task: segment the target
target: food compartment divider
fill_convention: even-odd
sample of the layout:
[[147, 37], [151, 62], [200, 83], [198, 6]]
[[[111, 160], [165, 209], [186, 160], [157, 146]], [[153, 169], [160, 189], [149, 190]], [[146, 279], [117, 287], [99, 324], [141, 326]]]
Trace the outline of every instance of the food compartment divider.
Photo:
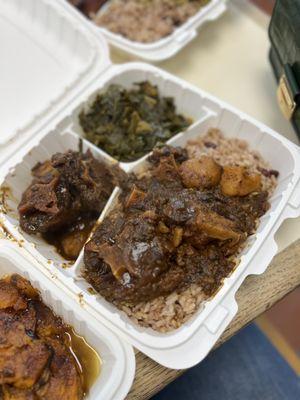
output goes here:
[[73, 327], [76, 333], [84, 337], [87, 342], [98, 354], [102, 362], [100, 373], [98, 377], [90, 389], [87, 397], [84, 397], [88, 400], [120, 400], [124, 399], [130, 388], [135, 374], [135, 359], [133, 350], [131, 346], [121, 341], [114, 333], [98, 322], [93, 318], [72, 298], [72, 294], [67, 294], [64, 286], [60, 284], [57, 280], [54, 282], [43, 274], [36, 265], [36, 261], [22, 250], [16, 244], [0, 239], [0, 278], [15, 273], [19, 274], [30, 281], [35, 288], [38, 289], [45, 304], [49, 306], [57, 315], [62, 317], [63, 321], [67, 324]]
[[[99, 81], [94, 82], [80, 99], [80, 104], [95, 92], [111, 82], [129, 84], [138, 80], [137, 76], [158, 83], [164, 96], [170, 90], [175, 99], [186, 104], [187, 110], [191, 107], [198, 120], [190, 129], [177, 135], [168, 142], [174, 145], [185, 145], [188, 140], [205, 133], [209, 127], [219, 127], [225, 135], [246, 139], [252, 148], [259, 150], [267, 161], [271, 162], [272, 167], [280, 171], [279, 184], [271, 200], [272, 207], [262, 219], [258, 232], [249, 239], [249, 247], [241, 253], [241, 262], [234, 272], [224, 280], [224, 284], [215, 296], [204, 304], [191, 320], [175, 331], [163, 334], [137, 326], [125, 315], [98, 295], [93, 295], [88, 291], [89, 286], [80, 275], [83, 251], [74, 266], [66, 269], [58, 268], [48, 263], [33, 246], [22, 242], [23, 248], [37, 258], [40, 263], [40, 270], [54, 276], [76, 295], [79, 295], [91, 314], [110, 327], [136, 347], [160, 363], [171, 368], [185, 368], [193, 365], [202, 360], [211, 347], [212, 343], [216, 341], [236, 312], [236, 304], [232, 301], [232, 306], [228, 310], [221, 325], [213, 335], [206, 326], [205, 322], [217, 307], [221, 305], [227, 294], [237, 289], [242, 282], [241, 276], [244, 272], [251, 273], [251, 263], [257, 251], [267, 252], [265, 242], [268, 235], [274, 235], [279, 225], [279, 218], [283, 211], [299, 180], [300, 166], [299, 149], [293, 144], [267, 127], [197, 88], [157, 68], [141, 63], [132, 63], [110, 68], [102, 78], [100, 86]], [[61, 130], [70, 131], [68, 136], [77, 138], [78, 126], [76, 120], [80, 106], [66, 118], [67, 123], [61, 123]], [[120, 165], [128, 171], [138, 171], [146, 165], [144, 159], [128, 165]], [[22, 235], [10, 221], [9, 229], [15, 238], [22, 241]], [[111, 163], [112, 159], [94, 147], [86, 143], [95, 152]], [[106, 212], [118, 196], [117, 189], [109, 202]], [[49, 138], [45, 137], [45, 143], [53, 135], [60, 135], [62, 131], [57, 130], [53, 133], [49, 133]], [[6, 228], [7, 226], [7, 216], [3, 215]], [[27, 175], [32, 165], [27, 166]], [[281, 157], [275, 156], [281, 151]], [[213, 324], [211, 322], [207, 325], [211, 328]], [[265, 267], [269, 260], [265, 260]], [[140, 68], [140, 74], [136, 74]], [[295, 216], [299, 212], [298, 207]], [[102, 219], [106, 213], [102, 213]], [[27, 186], [23, 185], [22, 190]]]
[[[89, 22], [92, 24], [95, 31], [106, 37], [109, 43], [119, 50], [128, 54], [133, 58], [143, 59], [152, 62], [160, 62], [174, 56], [196, 37], [199, 29], [207, 22], [212, 22], [221, 16], [227, 10], [227, 0], [212, 0], [207, 5], [202, 7], [195, 15], [190, 18], [181, 26], [175, 29], [174, 32], [166, 37], [151, 43], [146, 43], [136, 42], [126, 38], [119, 34], [114, 33], [107, 28], [98, 26], [93, 21]], [[109, 8], [111, 0], [99, 10], [99, 15]], [[74, 12], [81, 13], [69, 4], [65, 4], [68, 8], [72, 7]], [[82, 19], [86, 19], [85, 15], [81, 15]]]

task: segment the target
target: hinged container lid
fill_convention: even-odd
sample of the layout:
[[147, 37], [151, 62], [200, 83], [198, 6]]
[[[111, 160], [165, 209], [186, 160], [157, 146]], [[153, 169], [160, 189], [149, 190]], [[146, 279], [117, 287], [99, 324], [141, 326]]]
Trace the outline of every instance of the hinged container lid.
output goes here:
[[62, 0], [53, 1], [47, 0], [2, 0], [0, 4], [0, 45], [1, 51], [0, 74], [0, 107], [1, 111], [0, 126], [0, 158], [8, 157], [10, 144], [14, 142], [13, 152], [16, 152], [16, 141], [19, 146], [33, 136], [43, 124], [47, 123], [69, 103], [76, 100], [82, 90], [99, 76], [110, 64], [108, 46], [105, 39], [99, 35], [96, 36], [92, 28], [85, 19], [76, 13], [67, 12]]

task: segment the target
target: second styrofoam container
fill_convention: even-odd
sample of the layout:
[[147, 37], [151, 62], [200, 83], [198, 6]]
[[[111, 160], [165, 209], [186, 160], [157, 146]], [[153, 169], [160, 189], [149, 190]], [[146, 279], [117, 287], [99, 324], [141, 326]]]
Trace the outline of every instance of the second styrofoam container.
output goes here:
[[[185, 104], [186, 109], [190, 109], [197, 117], [197, 122], [185, 133], [179, 134], [168, 142], [175, 145], [185, 145], [186, 141], [204, 133], [210, 127], [219, 128], [226, 136], [237, 137], [247, 140], [252, 148], [259, 151], [262, 155], [280, 174], [277, 188], [270, 200], [271, 207], [267, 214], [262, 217], [257, 233], [249, 238], [247, 248], [241, 253], [241, 262], [234, 272], [225, 280], [223, 285], [216, 295], [204, 304], [191, 320], [175, 331], [163, 334], [137, 326], [125, 315], [98, 295], [92, 295], [89, 290], [89, 286], [81, 276], [82, 254], [75, 265], [67, 269], [60, 268], [43, 256], [41, 249], [29, 242], [30, 238], [24, 239], [24, 235], [19, 230], [16, 221], [9, 220], [10, 215], [3, 215], [3, 222], [24, 249], [35, 257], [40, 263], [40, 270], [47, 275], [54, 275], [59, 282], [75, 295], [80, 295], [86, 306], [89, 313], [112, 329], [140, 350], [161, 364], [171, 368], [187, 368], [201, 361], [211, 349], [237, 312], [237, 305], [234, 297], [237, 290], [247, 275], [263, 272], [278, 249], [273, 237], [284, 218], [300, 216], [300, 152], [298, 147], [269, 128], [223, 102], [185, 82], [155, 67], [139, 63], [134, 63], [116, 67], [107, 72], [100, 82], [95, 82], [82, 99], [82, 107], [86, 101], [109, 82], [119, 83], [132, 82], [134, 76], [146, 79], [158, 84], [163, 92], [175, 97], [177, 103]], [[42, 141], [34, 144], [24, 159], [22, 153], [17, 156], [18, 164], [6, 178], [6, 184], [15, 181], [14, 186], [18, 191], [12, 195], [10, 208], [16, 207], [22, 191], [31, 178], [27, 176], [35, 162], [40, 160], [40, 151], [43, 146], [52, 151], [51, 142], [63, 150], [70, 144], [68, 137], [78, 138], [77, 116], [79, 111], [76, 107], [73, 112], [66, 117], [66, 122], [57, 127], [53, 132], [48, 132]], [[145, 165], [143, 159], [130, 165], [122, 165], [128, 171], [137, 171]], [[113, 203], [115, 194], [103, 212], [102, 218]], [[98, 156], [104, 157], [104, 153], [94, 148]], [[69, 129], [72, 134], [65, 134]]]
[[[198, 31], [205, 23], [217, 20], [227, 9], [227, 0], [212, 0], [207, 5], [202, 7], [198, 12], [181, 26], [175, 29], [174, 32], [166, 37], [152, 43], [139, 43], [126, 38], [119, 34], [114, 33], [107, 29], [96, 25], [92, 22], [95, 27], [95, 29], [105, 36], [109, 43], [118, 49], [136, 58], [143, 59], [148, 61], [157, 62], [165, 60], [174, 56], [194, 39], [197, 35]], [[104, 6], [104, 9], [110, 7], [110, 1], [108, 4]], [[100, 9], [100, 14], [103, 9]]]
[[39, 291], [43, 302], [51, 308], [56, 314], [62, 318], [64, 322], [74, 328], [75, 332], [84, 338], [87, 342], [98, 354], [101, 360], [101, 368], [100, 373], [90, 389], [88, 394], [84, 399], [103, 400], [123, 400], [131, 387], [135, 372], [135, 359], [133, 350], [131, 346], [121, 341], [115, 334], [92, 318], [88, 314], [79, 304], [69, 297], [65, 296], [65, 291], [60, 288], [43, 275], [34, 265], [35, 261], [29, 257], [24, 257], [23, 252], [18, 249], [16, 245], [0, 239], [0, 279], [5, 276], [16, 273], [29, 280], [34, 287]]
[[[284, 219], [300, 216], [300, 152], [299, 148], [267, 127], [208, 95], [203, 95], [208, 108], [215, 114], [206, 118], [200, 126], [178, 136], [169, 142], [176, 146], [184, 146], [188, 140], [196, 138], [204, 134], [210, 127], [217, 127], [228, 137], [234, 137], [246, 140], [252, 148], [260, 152], [273, 168], [280, 172], [277, 188], [270, 198], [270, 209], [261, 219], [256, 233], [248, 238], [247, 245], [239, 256], [240, 262], [236, 269], [224, 281], [222, 286], [215, 296], [205, 302], [195, 315], [180, 328], [172, 332], [164, 334], [157, 333], [151, 329], [144, 329], [136, 325], [123, 313], [118, 310], [99, 296], [87, 295], [86, 300], [98, 313], [107, 318], [114, 326], [119, 328], [128, 340], [148, 355], [164, 365], [173, 368], [185, 368], [193, 366], [205, 357], [219, 338], [238, 310], [234, 295], [247, 275], [263, 273], [278, 249], [273, 236]], [[100, 222], [113, 207], [119, 194], [115, 192], [109, 206], [101, 216]], [[82, 292], [88, 293], [88, 284], [82, 279], [75, 282]], [[82, 259], [75, 264], [75, 276], [80, 277], [80, 272], [83, 266]], [[138, 172], [146, 167], [144, 160], [130, 170]]]

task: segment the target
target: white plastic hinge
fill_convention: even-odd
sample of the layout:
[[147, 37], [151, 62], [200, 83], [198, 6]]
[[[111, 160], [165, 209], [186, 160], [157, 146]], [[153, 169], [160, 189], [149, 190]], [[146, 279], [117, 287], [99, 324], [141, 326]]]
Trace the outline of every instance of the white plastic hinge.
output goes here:
[[289, 200], [289, 204], [293, 207], [296, 208], [300, 208], [300, 179], [294, 190]]
[[216, 334], [229, 314], [229, 310], [224, 307], [220, 305], [207, 317], [207, 318], [204, 323], [204, 324], [211, 334]]

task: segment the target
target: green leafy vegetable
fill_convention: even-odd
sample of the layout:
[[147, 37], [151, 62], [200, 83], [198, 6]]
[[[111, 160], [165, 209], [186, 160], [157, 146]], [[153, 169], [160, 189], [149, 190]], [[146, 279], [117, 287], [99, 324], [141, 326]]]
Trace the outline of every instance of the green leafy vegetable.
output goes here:
[[161, 97], [157, 87], [148, 82], [137, 83], [134, 89], [128, 90], [119, 85], [110, 85], [106, 91], [98, 95], [88, 111], [82, 111], [79, 117], [80, 123], [87, 139], [119, 161], [128, 162], [135, 161], [149, 152], [157, 145], [164, 143], [178, 133], [184, 130], [192, 123], [191, 119], [176, 113], [176, 109], [173, 98], [167, 97]]

